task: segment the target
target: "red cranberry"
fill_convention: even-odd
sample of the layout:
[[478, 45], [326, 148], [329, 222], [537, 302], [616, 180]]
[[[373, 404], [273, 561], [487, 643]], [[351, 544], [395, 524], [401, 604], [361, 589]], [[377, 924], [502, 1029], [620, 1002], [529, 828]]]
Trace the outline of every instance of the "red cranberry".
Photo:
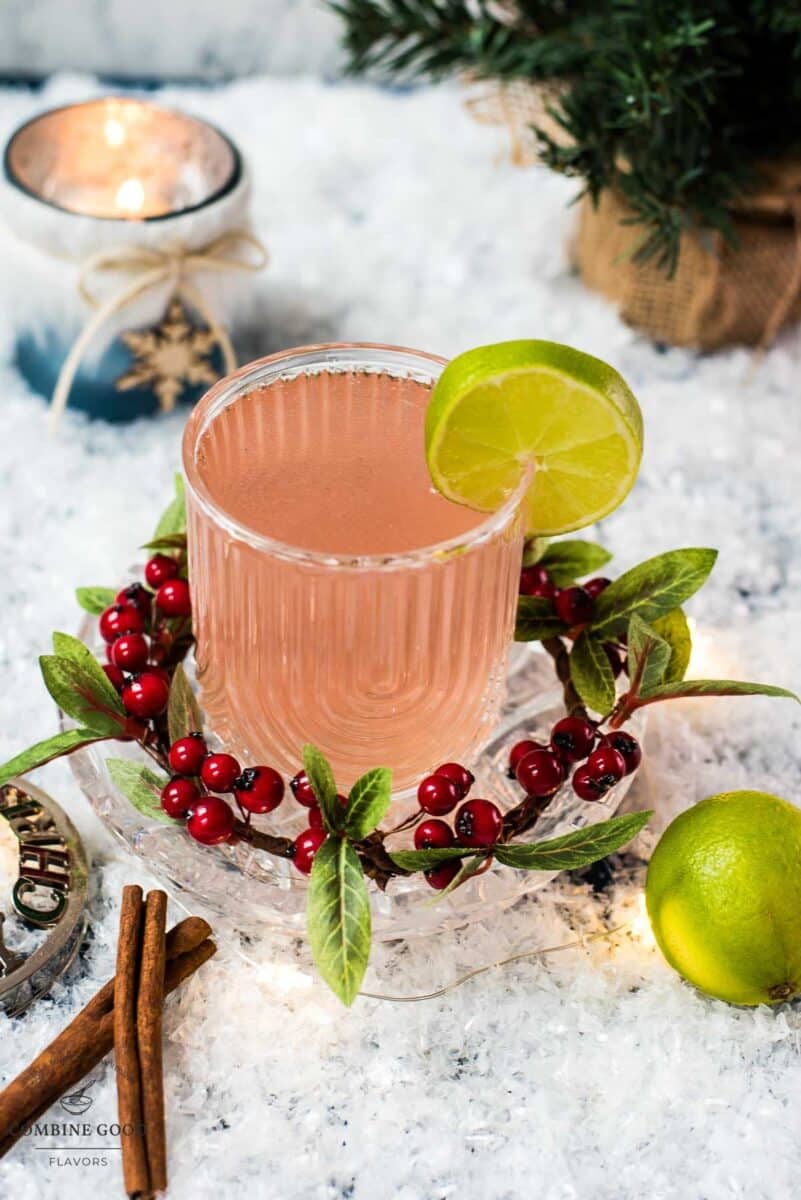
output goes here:
[[609, 586], [612, 581], [604, 577], [596, 577], [586, 582], [582, 585], [584, 589], [590, 596], [594, 600]]
[[559, 720], [553, 727], [551, 731], [551, 747], [564, 762], [572, 763], [584, 760], [592, 750], [596, 737], [596, 727], [586, 719], [568, 716]]
[[170, 767], [178, 774], [186, 776], [194, 776], [199, 774], [202, 763], [208, 753], [204, 737], [198, 732], [194, 732], [176, 740], [171, 746], [168, 755]]
[[145, 567], [145, 579], [152, 589], [158, 589], [163, 583], [176, 577], [179, 572], [179, 565], [175, 558], [162, 554], [155, 554], [147, 563]]
[[147, 667], [147, 672], [163, 680], [169, 689], [171, 685], [171, 677], [169, 672], [164, 667], [153, 665]]
[[280, 805], [284, 794], [284, 782], [280, 774], [269, 766], [246, 767], [234, 784], [234, 794], [237, 801], [244, 809], [255, 814], [264, 814], [272, 811]]
[[614, 730], [605, 736], [604, 743], [614, 748], [623, 757], [626, 775], [633, 773], [638, 767], [642, 760], [642, 751], [639, 742], [631, 734], [624, 730]]
[[297, 869], [306, 875], [310, 874], [315, 856], [320, 847], [327, 838], [324, 829], [308, 828], [297, 837], [293, 844], [293, 852], [292, 861]]
[[444, 848], [452, 846], [455, 841], [454, 834], [445, 821], [435, 818], [421, 822], [416, 828], [414, 834], [414, 847], [419, 850]]
[[187, 822], [187, 830], [194, 839], [205, 845], [219, 844], [228, 840], [233, 830], [235, 818], [232, 809], [225, 801], [215, 796], [204, 797], [196, 803]]
[[299, 771], [290, 781], [290, 788], [296, 801], [303, 806], [307, 808], [315, 807], [319, 804], [307, 775], [305, 771]]
[[99, 630], [102, 637], [108, 644], [121, 635], [131, 633], [142, 633], [145, 626], [143, 616], [133, 604], [123, 603], [117, 603], [104, 610], [99, 619]]
[[529, 796], [544, 798], [553, 796], [565, 781], [565, 769], [559, 757], [551, 751], [537, 749], [526, 755], [518, 765], [516, 771], [516, 779]]
[[542, 588], [550, 588], [552, 595], [554, 588], [549, 573], [544, 567], [535, 564], [522, 569], [520, 577], [519, 592], [524, 595], [543, 595]]
[[156, 594], [156, 603], [161, 612], [170, 617], [185, 617], [191, 614], [191, 601], [189, 583], [185, 580], [176, 578], [167, 581], [160, 586]]
[[574, 791], [583, 801], [600, 801], [609, 789], [596, 780], [586, 763], [576, 769], [572, 778], [572, 786]]
[[459, 798], [464, 799], [475, 781], [475, 776], [466, 768], [457, 762], [447, 762], [437, 767], [433, 774], [437, 776], [443, 776], [455, 783], [460, 793]]
[[501, 813], [495, 804], [488, 800], [478, 798], [465, 802], [458, 810], [455, 820], [455, 831], [458, 842], [464, 846], [487, 847], [494, 845], [499, 839], [502, 829], [503, 821]]
[[590, 774], [596, 782], [606, 790], [621, 779], [626, 772], [625, 760], [620, 752], [610, 745], [602, 745], [590, 755], [586, 764]]
[[509, 773], [511, 778], [515, 777], [517, 767], [522, 760], [525, 757], [534, 750], [545, 749], [549, 749], [545, 744], [529, 739], [524, 739], [514, 745], [511, 749], [509, 756]]
[[418, 788], [417, 795], [420, 806], [423, 810], [433, 815], [443, 815], [451, 811], [460, 801], [460, 789], [452, 780], [445, 776], [435, 775], [429, 775], [422, 780]]
[[150, 719], [159, 715], [166, 709], [169, 696], [169, 686], [163, 679], [151, 672], [145, 672], [132, 679], [124, 688], [121, 695], [122, 702], [127, 712], [142, 719]]
[[106, 664], [102, 664], [102, 668], [114, 688], [120, 693], [125, 684], [124, 676], [121, 670], [113, 664], [110, 663]]
[[185, 817], [200, 798], [200, 793], [196, 785], [188, 778], [175, 777], [166, 784], [161, 793], [161, 807], [171, 818], [178, 819]]
[[582, 587], [576, 586], [559, 591], [554, 598], [554, 608], [557, 615], [564, 623], [571, 627], [587, 623], [591, 620], [594, 609], [594, 602], [591, 596]]
[[429, 886], [435, 890], [443, 890], [451, 883], [458, 873], [462, 865], [460, 860], [450, 860], [424, 872], [425, 879]]
[[215, 753], [207, 756], [202, 763], [200, 771], [202, 782], [210, 791], [220, 793], [230, 792], [241, 773], [241, 767], [236, 758], [226, 753]]
[[324, 824], [321, 811], [318, 805], [314, 805], [308, 809], [308, 813], [309, 827], [314, 830], [324, 829]]
[[143, 634], [124, 634], [111, 643], [109, 654], [112, 664], [124, 671], [131, 672], [137, 672], [143, 670], [147, 664], [149, 655], [149, 643]]
[[140, 613], [145, 618], [149, 615], [152, 598], [151, 593], [146, 590], [141, 583], [135, 582], [119, 592], [116, 597], [116, 604], [132, 604]]

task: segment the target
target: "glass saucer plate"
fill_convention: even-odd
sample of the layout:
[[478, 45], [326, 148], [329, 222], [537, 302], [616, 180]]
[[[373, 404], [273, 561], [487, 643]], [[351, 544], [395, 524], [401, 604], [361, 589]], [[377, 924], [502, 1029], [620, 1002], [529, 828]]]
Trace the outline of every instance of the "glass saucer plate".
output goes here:
[[[70, 761], [75, 778], [94, 809], [112, 833], [158, 877], [174, 898], [190, 910], [208, 913], [218, 926], [223, 923], [253, 937], [267, 929], [301, 937], [305, 929], [307, 879], [294, 870], [288, 860], [277, 859], [244, 843], [206, 848], [191, 840], [180, 823], [168, 825], [150, 820], [132, 806], [111, 781], [104, 760], [113, 757], [150, 762], [136, 744], [104, 741], [72, 754]], [[384, 893], [370, 883], [374, 937], [380, 940], [408, 939], [486, 919], [492, 909], [503, 909], [550, 881], [557, 872], [524, 872], [497, 865], [439, 899], [420, 875], [393, 879]], [[504, 811], [521, 802], [521, 790], [506, 774], [509, 747], [524, 736], [546, 741], [549, 728], [564, 711], [549, 657], [537, 647], [517, 645], [511, 650], [506, 703], [496, 731], [470, 766], [477, 778], [471, 795], [490, 798]], [[625, 778], [599, 803], [582, 802], [567, 783], [554, 798], [536, 826], [519, 840], [539, 841], [610, 818], [621, 805], [632, 778]], [[280, 836], [296, 836], [306, 825], [305, 811], [289, 798], [273, 814], [256, 820], [259, 826]], [[78, 634], [100, 657], [104, 648], [97, 640], [96, 621], [86, 618]], [[397, 799], [383, 824], [395, 825], [411, 811], [408, 798]], [[409, 832], [387, 841], [390, 848], [412, 847]], [[641, 739], [645, 720], [640, 713], [628, 726]], [[191, 659], [184, 664], [191, 679], [193, 667]]]

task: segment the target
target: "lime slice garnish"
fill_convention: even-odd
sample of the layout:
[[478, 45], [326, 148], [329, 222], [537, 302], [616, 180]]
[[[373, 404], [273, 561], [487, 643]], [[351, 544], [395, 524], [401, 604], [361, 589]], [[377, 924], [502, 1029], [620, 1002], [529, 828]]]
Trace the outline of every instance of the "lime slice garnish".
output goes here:
[[554, 535], [589, 525], [618, 507], [634, 484], [642, 453], [642, 414], [634, 396], [617, 370], [600, 360], [564, 345], [538, 340], [521, 340], [475, 348], [450, 361], [433, 390], [426, 417], [426, 456], [434, 486], [449, 500], [483, 511], [496, 511], [519, 487], [527, 471], [534, 468], [525, 503], [528, 533]]

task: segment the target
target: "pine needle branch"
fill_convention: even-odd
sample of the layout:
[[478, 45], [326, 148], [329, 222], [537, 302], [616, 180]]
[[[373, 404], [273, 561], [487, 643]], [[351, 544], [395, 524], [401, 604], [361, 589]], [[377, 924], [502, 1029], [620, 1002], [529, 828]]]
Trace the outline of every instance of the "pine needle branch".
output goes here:
[[670, 272], [675, 266], [682, 231], [700, 225], [732, 238], [731, 201], [757, 185], [762, 160], [801, 152], [801, 10], [796, 0], [772, 3], [767, 0], [572, 0], [330, 0], [342, 19], [351, 70], [404, 80], [469, 72], [476, 77], [555, 84], [556, 96], [548, 116], [561, 127], [558, 141], [553, 139], [552, 124], [535, 129], [546, 165], [582, 181], [582, 189], [595, 200], [606, 187], [618, 190], [633, 213], [632, 252], [639, 261], [652, 259]]

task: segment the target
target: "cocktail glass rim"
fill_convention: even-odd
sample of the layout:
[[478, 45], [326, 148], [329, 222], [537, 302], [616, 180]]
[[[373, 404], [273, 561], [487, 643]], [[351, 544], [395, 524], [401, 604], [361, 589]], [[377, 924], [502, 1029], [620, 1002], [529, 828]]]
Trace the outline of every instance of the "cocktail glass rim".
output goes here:
[[529, 485], [531, 469], [524, 470], [518, 486], [495, 512], [490, 513], [463, 534], [406, 551], [364, 555], [351, 555], [307, 549], [263, 534], [235, 518], [214, 500], [201, 476], [197, 461], [197, 453], [204, 435], [221, 411], [256, 386], [267, 386], [282, 378], [293, 378], [300, 374], [344, 373], [350, 370], [370, 371], [429, 383], [436, 379], [448, 360], [443, 357], [405, 347], [375, 343], [321, 343], [286, 349], [255, 360], [216, 382], [196, 405], [185, 427], [182, 442], [183, 469], [187, 488], [194, 501], [212, 521], [236, 539], [277, 558], [330, 568], [377, 571], [426, 565], [433, 560], [469, 550], [495, 536], [511, 523], [521, 505]]

